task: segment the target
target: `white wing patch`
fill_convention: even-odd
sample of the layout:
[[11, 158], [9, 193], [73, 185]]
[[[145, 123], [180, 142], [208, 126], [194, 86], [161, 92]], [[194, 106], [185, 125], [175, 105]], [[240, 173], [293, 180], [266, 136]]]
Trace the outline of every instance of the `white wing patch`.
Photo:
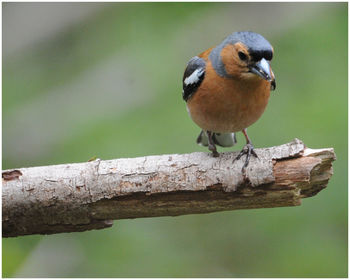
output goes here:
[[193, 84], [197, 83], [200, 79], [200, 76], [202, 76], [204, 72], [204, 69], [196, 69], [191, 75], [184, 80], [185, 85], [188, 86], [189, 84]]

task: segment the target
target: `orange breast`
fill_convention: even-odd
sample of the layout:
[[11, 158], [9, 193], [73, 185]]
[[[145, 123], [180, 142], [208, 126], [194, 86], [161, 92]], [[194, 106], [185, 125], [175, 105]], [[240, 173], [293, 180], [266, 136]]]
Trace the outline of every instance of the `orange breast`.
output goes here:
[[191, 99], [186, 103], [191, 117], [198, 126], [205, 130], [222, 133], [227, 132], [236, 132], [248, 127], [258, 120], [266, 108], [270, 94], [270, 83], [258, 77], [254, 77], [249, 79], [228, 79], [217, 76], [209, 60], [206, 69], [206, 76], [201, 85]]

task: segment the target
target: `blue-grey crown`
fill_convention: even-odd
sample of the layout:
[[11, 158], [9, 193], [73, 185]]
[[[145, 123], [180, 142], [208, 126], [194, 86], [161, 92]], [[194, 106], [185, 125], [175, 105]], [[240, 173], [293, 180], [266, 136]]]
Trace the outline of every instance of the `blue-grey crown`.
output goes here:
[[238, 42], [242, 43], [247, 47], [250, 54], [253, 58], [253, 59], [258, 61], [259, 60], [264, 57], [265, 59], [270, 60], [272, 59], [272, 47], [270, 43], [261, 35], [260, 34], [249, 31], [244, 31], [242, 32], [236, 32], [228, 36], [222, 43], [224, 46], [229, 43], [230, 44], [234, 44]]

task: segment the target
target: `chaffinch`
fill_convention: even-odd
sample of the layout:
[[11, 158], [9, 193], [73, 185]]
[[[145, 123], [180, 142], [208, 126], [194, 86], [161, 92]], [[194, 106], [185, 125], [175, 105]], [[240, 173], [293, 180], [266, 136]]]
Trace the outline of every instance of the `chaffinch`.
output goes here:
[[270, 90], [274, 90], [276, 86], [275, 78], [270, 65], [273, 55], [273, 48], [270, 44], [262, 35], [252, 32], [235, 32], [224, 39], [222, 43], [203, 52], [189, 61], [183, 77], [183, 98], [186, 102], [187, 111], [192, 119], [202, 130], [197, 139], [197, 143], [208, 147], [214, 157], [219, 156], [216, 146], [229, 147], [233, 146], [236, 142], [235, 132], [242, 131], [246, 139], [246, 144], [236, 159], [246, 155], [246, 159], [242, 169], [243, 174], [248, 165], [251, 155], [257, 157], [252, 143], [247, 134], [247, 128], [259, 119], [267, 105], [270, 94]]

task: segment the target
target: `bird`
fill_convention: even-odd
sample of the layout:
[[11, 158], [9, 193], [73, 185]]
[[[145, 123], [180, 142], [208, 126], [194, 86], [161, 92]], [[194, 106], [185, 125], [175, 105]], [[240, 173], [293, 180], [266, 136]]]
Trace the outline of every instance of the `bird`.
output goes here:
[[219, 156], [216, 145], [223, 147], [231, 147], [237, 143], [236, 132], [242, 132], [246, 140], [246, 144], [234, 160], [239, 160], [243, 155], [247, 155], [241, 171], [245, 174], [251, 155], [258, 158], [253, 145], [247, 133], [247, 128], [259, 119], [267, 106], [271, 90], [275, 90], [276, 86], [275, 76], [271, 67], [271, 62], [274, 52], [272, 45], [260, 34], [250, 31], [239, 31], [229, 35], [219, 44], [210, 48], [189, 60], [183, 75], [183, 86], [182, 97], [186, 103], [186, 107], [191, 119], [202, 129], [197, 139], [197, 144], [208, 147], [214, 158]]

